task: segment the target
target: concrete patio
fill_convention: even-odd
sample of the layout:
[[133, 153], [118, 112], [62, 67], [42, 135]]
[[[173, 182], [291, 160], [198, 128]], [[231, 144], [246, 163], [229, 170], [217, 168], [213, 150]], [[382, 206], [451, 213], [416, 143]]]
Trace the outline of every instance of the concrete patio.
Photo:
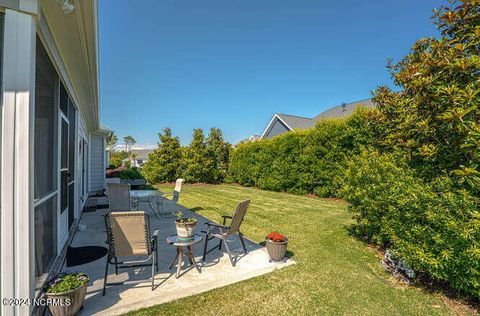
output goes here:
[[[208, 254], [206, 262], [202, 263], [201, 258], [203, 247], [203, 242], [193, 246], [193, 253], [201, 269], [201, 273], [187, 264], [178, 280], [174, 275], [176, 271], [175, 267], [169, 271], [169, 267], [176, 254], [176, 247], [166, 244], [166, 237], [175, 234], [174, 217], [164, 218], [157, 217], [146, 205], [142, 204], [139, 209], [146, 210], [150, 217], [151, 230], [159, 229], [159, 270], [155, 276], [155, 290], [151, 290], [151, 267], [120, 269], [117, 276], [113, 265], [110, 266], [106, 295], [102, 296], [103, 279], [106, 260], [106, 256], [88, 264], [65, 268], [66, 270], [86, 272], [90, 278], [86, 300], [80, 315], [118, 315], [126, 312], [167, 302], [231, 284], [270, 272], [295, 263], [290, 259], [285, 262], [270, 263], [266, 250], [260, 245], [245, 238], [248, 254], [237, 256], [237, 265], [232, 268], [227, 254], [217, 249]], [[83, 213], [80, 224], [86, 225], [86, 230], [77, 232], [71, 245], [72, 247], [91, 246], [106, 246], [105, 242], [106, 238], [103, 215], [109, 211], [106, 209], [99, 209], [93, 212]], [[179, 205], [176, 209], [181, 210], [185, 216], [198, 218], [197, 233], [204, 229], [204, 224], [207, 219]], [[241, 245], [238, 239], [231, 243], [233, 251], [241, 251]], [[218, 242], [212, 241], [209, 248]]]

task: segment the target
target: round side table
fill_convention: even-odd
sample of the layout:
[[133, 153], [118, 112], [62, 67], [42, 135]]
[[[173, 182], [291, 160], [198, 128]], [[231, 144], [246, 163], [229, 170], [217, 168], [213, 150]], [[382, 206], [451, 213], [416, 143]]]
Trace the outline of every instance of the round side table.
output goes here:
[[191, 251], [191, 246], [200, 243], [203, 239], [201, 235], [195, 234], [191, 240], [185, 240], [179, 239], [178, 235], [172, 235], [166, 238], [166, 242], [169, 244], [177, 247], [177, 254], [169, 268], [170, 270], [174, 265], [177, 261], [177, 267], [176, 278], [179, 278], [183, 263], [183, 254], [187, 257], [191, 265], [195, 266], [195, 267], [200, 274], [201, 270], [198, 266]]

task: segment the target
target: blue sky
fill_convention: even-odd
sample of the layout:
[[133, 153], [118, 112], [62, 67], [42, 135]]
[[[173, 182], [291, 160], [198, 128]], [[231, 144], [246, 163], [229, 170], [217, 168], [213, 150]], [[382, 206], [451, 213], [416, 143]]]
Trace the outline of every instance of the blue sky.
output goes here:
[[147, 0], [99, 0], [101, 120], [120, 137], [131, 135], [141, 144], [155, 144], [158, 140], [157, 133], [167, 126], [186, 143], [190, 141], [193, 128], [203, 128], [206, 132], [211, 127], [221, 128], [227, 140], [234, 143], [253, 134], [260, 134], [275, 112], [311, 117], [332, 106], [368, 98], [377, 85], [393, 85], [385, 68], [387, 57], [398, 61], [405, 54], [417, 38], [438, 34], [430, 20], [432, 9], [445, 2], [437, 0], [370, 0], [366, 1], [350, 0], [325, 1], [321, 0]]

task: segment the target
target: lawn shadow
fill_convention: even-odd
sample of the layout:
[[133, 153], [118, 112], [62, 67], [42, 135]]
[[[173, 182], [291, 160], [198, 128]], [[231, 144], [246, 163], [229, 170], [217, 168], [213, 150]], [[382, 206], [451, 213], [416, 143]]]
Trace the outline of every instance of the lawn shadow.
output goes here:
[[190, 211], [194, 212], [194, 213], [198, 211], [204, 210], [204, 208], [202, 207], [193, 207], [195, 208], [190, 208]]

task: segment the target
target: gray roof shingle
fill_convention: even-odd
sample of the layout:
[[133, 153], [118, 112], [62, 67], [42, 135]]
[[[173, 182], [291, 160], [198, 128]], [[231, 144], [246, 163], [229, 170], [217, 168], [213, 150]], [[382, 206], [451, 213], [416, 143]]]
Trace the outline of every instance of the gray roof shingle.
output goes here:
[[341, 105], [330, 108], [321, 113], [314, 118], [315, 122], [322, 118], [339, 118], [351, 115], [356, 108], [360, 106], [370, 107], [374, 107], [374, 104], [371, 99], [365, 99], [367, 100], [363, 100], [345, 104], [345, 107]]
[[277, 116], [287, 124], [290, 128], [295, 129], [305, 129], [310, 128], [315, 126], [315, 120], [311, 118], [307, 118], [303, 117], [277, 113]]

